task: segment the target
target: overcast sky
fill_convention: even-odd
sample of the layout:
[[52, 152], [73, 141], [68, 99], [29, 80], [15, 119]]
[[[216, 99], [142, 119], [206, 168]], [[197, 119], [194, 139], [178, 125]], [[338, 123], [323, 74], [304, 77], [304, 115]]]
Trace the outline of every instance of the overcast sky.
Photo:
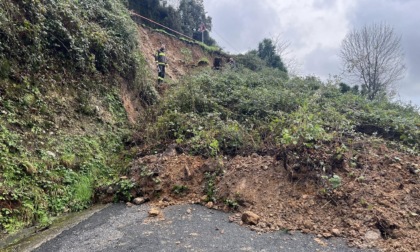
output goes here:
[[375, 22], [385, 22], [393, 27], [396, 33], [402, 37], [402, 47], [405, 53], [405, 60], [407, 68], [406, 76], [398, 85], [399, 98], [406, 102], [411, 101], [420, 107], [420, 0], [204, 0], [205, 9], [208, 15], [212, 17], [213, 29], [211, 35], [225, 51], [233, 53], [244, 53], [249, 50], [256, 49], [259, 43], [265, 38], [275, 38], [280, 36], [280, 41], [289, 42], [287, 57], [295, 59], [298, 73], [302, 75], [315, 75], [325, 80], [332, 76], [340, 74], [341, 61], [338, 55], [343, 38], [351, 29]]

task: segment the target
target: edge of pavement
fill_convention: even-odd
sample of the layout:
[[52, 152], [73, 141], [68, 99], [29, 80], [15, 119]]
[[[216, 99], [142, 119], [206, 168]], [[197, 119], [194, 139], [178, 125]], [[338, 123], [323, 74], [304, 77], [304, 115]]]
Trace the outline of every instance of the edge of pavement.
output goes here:
[[56, 237], [66, 230], [70, 229], [90, 217], [94, 214], [108, 207], [113, 204], [107, 204], [103, 205], [95, 205], [81, 212], [68, 214], [58, 217], [54, 220], [52, 224], [44, 229], [40, 229], [36, 227], [33, 227], [22, 230], [15, 234], [8, 235], [0, 240], [0, 251], [8, 252], [17, 251], [31, 251], [37, 248], [46, 242]]

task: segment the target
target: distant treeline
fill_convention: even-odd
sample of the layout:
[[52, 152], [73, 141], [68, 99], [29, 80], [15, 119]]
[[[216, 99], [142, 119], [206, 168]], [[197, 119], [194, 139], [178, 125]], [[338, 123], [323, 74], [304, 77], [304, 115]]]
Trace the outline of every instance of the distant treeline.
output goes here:
[[[178, 7], [170, 6], [166, 1], [154, 0], [144, 0], [140, 1], [134, 0], [129, 0], [129, 8], [135, 12], [145, 17], [153, 20], [161, 24], [195, 39], [201, 41], [202, 39], [202, 32], [200, 31], [200, 27], [204, 26], [206, 30], [203, 35], [203, 42], [208, 45], [215, 45], [215, 40], [209, 36], [209, 31], [211, 31], [212, 25], [212, 18], [206, 15], [204, 8], [203, 0], [180, 0]], [[145, 20], [144, 22], [149, 26], [161, 29], [163, 28]]]

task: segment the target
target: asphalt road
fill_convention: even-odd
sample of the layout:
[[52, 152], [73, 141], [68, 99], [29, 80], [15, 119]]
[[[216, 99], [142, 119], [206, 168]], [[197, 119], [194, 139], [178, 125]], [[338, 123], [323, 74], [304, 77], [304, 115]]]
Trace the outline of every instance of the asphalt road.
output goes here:
[[148, 217], [149, 205], [128, 207], [123, 204], [115, 204], [96, 213], [87, 219], [31, 251], [42, 252], [100, 251], [104, 252], [111, 251], [125, 252], [132, 251], [152, 252], [165, 251], [171, 252], [186, 251], [257, 251], [261, 252], [278, 251], [324, 251], [362, 251], [356, 249], [348, 248], [342, 240], [338, 239], [323, 240], [328, 246], [323, 246], [314, 240], [313, 236], [297, 233], [292, 235], [284, 232], [266, 233], [259, 234], [246, 228], [228, 221], [229, 214], [209, 209], [199, 205], [185, 205], [169, 207], [163, 210], [164, 218]]

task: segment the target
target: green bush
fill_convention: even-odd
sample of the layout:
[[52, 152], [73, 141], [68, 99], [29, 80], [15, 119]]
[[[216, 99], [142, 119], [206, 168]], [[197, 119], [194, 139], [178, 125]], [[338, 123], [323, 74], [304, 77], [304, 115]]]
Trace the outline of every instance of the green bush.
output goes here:
[[19, 63], [22, 69], [28, 68], [34, 71], [44, 68], [54, 62], [68, 62], [58, 66], [72, 67], [76, 72], [97, 70], [104, 73], [115, 70], [125, 76], [129, 74], [134, 64], [133, 52], [137, 45], [136, 28], [122, 2], [117, 0], [96, 1], [90, 0], [81, 2], [75, 1], [29, 1], [24, 1], [19, 4], [15, 2], [2, 0], [2, 15], [4, 19], [0, 26], [0, 30], [2, 34], [0, 46], [0, 56]]
[[383, 130], [381, 137], [391, 138], [413, 147], [419, 145], [419, 116], [416, 108], [397, 104], [384, 100], [371, 102], [355, 92], [342, 93], [339, 86], [321, 82], [318, 78], [310, 76], [303, 78], [290, 78], [283, 72], [264, 68], [260, 71], [255, 72], [244, 69], [236, 71], [224, 71], [220, 72], [202, 71], [182, 80], [156, 108], [159, 116], [156, 124], [150, 123], [150, 129], [155, 127], [155, 137], [150, 141], [167, 142], [174, 141], [193, 154], [212, 156], [222, 153], [231, 155], [258, 151], [272, 147], [283, 148], [303, 145], [310, 148], [338, 137], [354, 135], [361, 125], [372, 125]]
[[106, 184], [124, 172], [127, 161], [123, 153], [128, 129], [127, 116], [120, 98], [120, 82], [128, 83], [145, 101], [152, 103], [156, 100], [155, 90], [148, 84], [144, 60], [138, 51], [136, 26], [132, 21], [122, 0], [92, 1], [10, 1], [0, 0], [0, 206], [0, 230], [10, 232], [32, 225], [48, 225], [52, 217], [63, 213], [87, 208], [92, 202], [95, 187]]
[[[28, 79], [34, 81], [39, 80], [43, 85], [56, 83], [58, 78], [61, 82], [81, 86], [87, 86], [86, 78], [98, 77], [104, 74], [110, 79], [115, 79], [119, 76], [127, 80], [130, 85], [138, 91], [144, 99], [152, 103], [156, 100], [156, 95], [146, 80], [145, 61], [138, 51], [137, 27], [131, 18], [124, 1], [116, 0], [110, 0], [98, 1], [94, 0], [80, 1], [25, 1], [21, 2], [0, 0], [0, 15], [2, 19], [0, 23], [0, 73], [0, 79], [9, 78], [16, 80]], [[97, 88], [97, 83], [90, 88]]]

